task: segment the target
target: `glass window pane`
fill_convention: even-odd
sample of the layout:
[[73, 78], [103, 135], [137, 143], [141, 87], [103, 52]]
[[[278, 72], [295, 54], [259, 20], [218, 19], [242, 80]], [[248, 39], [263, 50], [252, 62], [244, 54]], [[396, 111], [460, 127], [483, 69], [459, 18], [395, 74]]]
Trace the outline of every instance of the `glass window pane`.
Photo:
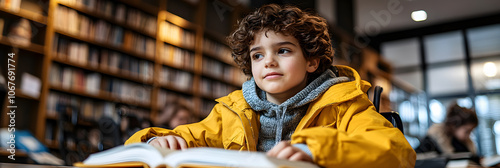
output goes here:
[[480, 57], [496, 55], [500, 55], [500, 24], [495, 24], [497, 25], [492, 25], [481, 27], [469, 29], [467, 31], [467, 37], [471, 54], [471, 57]]
[[500, 89], [500, 56], [498, 57], [491, 57], [480, 59], [472, 60], [471, 69], [471, 73], [473, 81], [473, 84], [476, 91], [480, 91], [493, 90]]
[[439, 101], [435, 99], [434, 99], [429, 102], [430, 116], [430, 118], [433, 123], [440, 123], [444, 121], [446, 116], [446, 107]]
[[426, 135], [428, 128], [429, 123], [428, 112], [426, 106], [422, 105], [419, 105], [418, 110], [418, 118], [420, 131], [419, 134], [420, 137], [424, 137]]
[[399, 105], [399, 109], [398, 110], [400, 114], [400, 116], [403, 122], [414, 122], [416, 118], [416, 115], [414, 110], [416, 109], [412, 104], [410, 101], [404, 101]]
[[448, 66], [444, 66], [434, 67], [430, 66], [428, 70], [428, 79], [426, 80], [428, 87], [428, 91], [429, 95], [433, 96], [445, 94], [461, 93], [465, 93], [468, 87], [467, 78], [467, 74], [466, 67], [464, 62]]
[[437, 63], [458, 60], [464, 60], [465, 56], [463, 41], [463, 37], [460, 31], [454, 31], [452, 32], [448, 32], [434, 35], [424, 36], [424, 45], [425, 51], [426, 63]]
[[467, 108], [468, 104], [463, 102], [470, 101], [471, 101], [470, 98], [466, 97], [452, 97], [450, 98], [444, 98], [434, 99], [430, 100], [429, 104], [430, 114], [431, 121], [434, 123], [439, 123], [444, 121], [446, 117], [447, 112], [450, 106], [451, 106], [456, 103], [460, 106], [463, 107]]
[[423, 90], [423, 78], [422, 71], [419, 69], [413, 71], [401, 73], [395, 73], [394, 76], [397, 80], [403, 81], [411, 85], [415, 88], [419, 90]]
[[386, 60], [390, 62], [393, 67], [396, 68], [412, 66], [416, 66], [420, 65], [420, 53], [418, 39], [416, 38], [412, 38], [410, 39], [406, 39], [394, 41], [386, 42], [381, 45], [381, 48], [382, 54]]
[[500, 94], [492, 94], [490, 95], [478, 95], [475, 100], [476, 104], [476, 110], [478, 115], [479, 123], [477, 130], [478, 143], [480, 147], [482, 155], [487, 156], [499, 155], [500, 138], [499, 134], [494, 133], [496, 130], [495, 125], [500, 119]]

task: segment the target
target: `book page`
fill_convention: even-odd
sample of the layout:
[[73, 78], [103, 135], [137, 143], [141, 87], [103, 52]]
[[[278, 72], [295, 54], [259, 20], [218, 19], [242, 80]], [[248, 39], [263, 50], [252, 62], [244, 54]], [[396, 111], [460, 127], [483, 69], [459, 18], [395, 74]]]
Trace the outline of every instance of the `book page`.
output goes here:
[[481, 165], [485, 167], [492, 167], [497, 165], [500, 164], [500, 155], [496, 155], [494, 156], [484, 157], [481, 161]]
[[228, 167], [259, 167], [264, 168], [287, 167], [294, 168], [292, 167], [301, 168], [317, 168], [318, 166], [314, 164], [305, 162], [298, 162], [285, 160], [274, 158], [267, 157], [265, 153], [261, 152], [252, 152], [244, 151], [228, 150], [216, 148], [208, 148], [202, 147], [200, 148], [190, 148], [184, 151], [175, 153], [167, 156], [165, 159], [165, 162], [173, 167], [179, 167], [186, 164], [191, 165], [203, 165], [207, 166]]
[[119, 163], [132, 162], [141, 162], [146, 164], [153, 168], [158, 166], [162, 164], [164, 158], [163, 154], [169, 153], [165, 151], [161, 152], [156, 148], [150, 145], [143, 143], [130, 144], [132, 145], [115, 147], [104, 151], [92, 154], [82, 163], [88, 165], [99, 165]]

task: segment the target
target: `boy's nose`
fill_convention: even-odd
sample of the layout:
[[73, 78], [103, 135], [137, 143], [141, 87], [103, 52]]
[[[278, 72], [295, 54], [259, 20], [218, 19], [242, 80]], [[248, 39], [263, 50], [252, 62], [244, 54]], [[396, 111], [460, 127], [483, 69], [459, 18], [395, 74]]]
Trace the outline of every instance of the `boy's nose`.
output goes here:
[[277, 63], [273, 56], [267, 56], [269, 57], [265, 57], [265, 66], [266, 68], [273, 67], [277, 66]]

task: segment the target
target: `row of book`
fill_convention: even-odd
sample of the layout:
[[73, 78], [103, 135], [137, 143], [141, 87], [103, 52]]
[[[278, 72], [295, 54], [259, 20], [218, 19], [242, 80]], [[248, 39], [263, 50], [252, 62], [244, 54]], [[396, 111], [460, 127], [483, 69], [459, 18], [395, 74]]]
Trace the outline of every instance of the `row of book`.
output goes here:
[[229, 47], [228, 46], [214, 41], [207, 38], [204, 38], [203, 43], [203, 52], [216, 57], [217, 59], [224, 60], [227, 62], [233, 62], [231, 55], [231, 51]]
[[99, 19], [95, 20], [84, 15], [78, 13], [78, 11], [62, 6], [58, 6], [55, 12], [55, 20], [54, 25], [55, 29], [72, 34], [77, 35], [83, 38], [94, 40], [98, 42], [105, 43], [115, 46], [119, 46], [123, 45], [123, 33], [124, 31], [122, 27], [113, 25], [105, 21]]
[[193, 52], [170, 45], [164, 43], [164, 47], [160, 50], [160, 61], [167, 65], [172, 65], [179, 68], [186, 69], [190, 69], [190, 70], [194, 69], [194, 63], [195, 57]]
[[151, 86], [126, 81], [119, 79], [106, 77], [94, 72], [89, 73], [77, 68], [67, 67], [61, 67], [55, 63], [51, 68], [50, 72], [51, 72], [49, 79], [50, 84], [55, 87], [62, 87], [63, 89], [80, 92], [96, 96], [109, 96], [109, 99], [131, 103], [150, 104], [151, 94]]
[[247, 79], [247, 78], [244, 74], [239, 68], [231, 66], [224, 66], [224, 78], [222, 78], [226, 81], [230, 81], [237, 85], [237, 86], [241, 86]]
[[119, 23], [123, 23], [152, 35], [156, 34], [157, 20], [155, 16], [147, 14], [141, 11], [134, 8], [130, 7], [118, 2], [107, 0], [60, 0], [59, 2], [62, 4], [66, 4], [72, 6], [80, 8], [84, 8], [90, 11], [103, 15], [108, 18], [112, 19]]
[[[144, 109], [131, 107], [126, 105], [104, 101], [100, 101], [62, 93], [54, 92], [50, 92], [48, 98], [46, 111], [49, 118], [54, 118], [60, 120], [76, 119], [79, 123], [76, 124], [80, 125], [84, 122], [90, 124], [82, 124], [85, 126], [74, 126], [73, 131], [74, 137], [66, 136], [66, 146], [70, 149], [80, 150], [77, 145], [79, 145], [80, 141], [85, 141], [94, 149], [98, 149], [99, 143], [102, 143], [103, 137], [105, 134], [109, 134], [110, 130], [101, 130], [104, 128], [98, 128], [96, 123], [97, 123], [104, 117], [111, 118], [116, 125], [120, 125], [120, 131], [124, 133], [121, 142], [123, 143], [130, 135], [124, 132], [137, 131], [142, 128], [148, 127], [151, 125], [146, 125], [136, 122], [149, 121], [149, 111]], [[46, 125], [46, 130], [45, 139], [53, 142], [54, 140], [59, 139], [58, 130], [60, 126], [57, 122], [53, 122], [49, 120]], [[64, 118], [59, 118], [60, 114], [65, 113], [67, 114], [67, 109], [74, 110], [71, 114], [73, 116], [67, 116]], [[108, 129], [113, 127], [108, 126]]]
[[192, 31], [186, 30], [178, 26], [166, 21], [162, 21], [164, 22], [160, 22], [159, 37], [160, 40], [177, 45], [180, 45], [186, 48], [194, 48], [195, 42], [195, 35]]
[[49, 77], [49, 81], [51, 85], [55, 86], [59, 86], [64, 89], [77, 91], [86, 93], [92, 95], [99, 95], [101, 90], [101, 82], [102, 76], [98, 73], [86, 73], [82, 70], [73, 68], [66, 67], [62, 68], [57, 65], [53, 65], [50, 70], [51, 74]]
[[0, 6], [1, 8], [5, 8], [16, 12], [19, 11], [21, 4], [21, 0], [0, 0]]
[[159, 75], [159, 80], [160, 84], [165, 85], [169, 85], [174, 87], [180, 90], [189, 91], [193, 90], [192, 89], [193, 83], [193, 74], [189, 73], [189, 72], [178, 70], [170, 68], [164, 66], [162, 69], [161, 73]]
[[157, 103], [157, 107], [160, 109], [164, 108], [165, 104], [169, 103], [170, 102], [179, 102], [179, 101], [186, 105], [191, 106], [189, 107], [194, 107], [194, 105], [193, 98], [190, 96], [184, 95], [174, 92], [168, 91], [164, 89], [162, 89], [158, 92]]
[[200, 91], [202, 95], [212, 98], [217, 98], [222, 97], [237, 89], [237, 87], [230, 85], [217, 81], [205, 78], [202, 78], [201, 80], [200, 87]]
[[243, 83], [244, 79], [241, 70], [235, 67], [221, 62], [213, 59], [208, 58], [204, 57], [206, 58], [203, 58], [203, 64], [202, 69], [203, 71], [206, 75], [220, 79], [222, 79], [227, 82], [240, 84]]
[[142, 55], [147, 58], [152, 59], [154, 58], [155, 54], [156, 45], [156, 41], [154, 39], [135, 33], [128, 31], [126, 31], [124, 35], [124, 39], [123, 48], [127, 51], [132, 51], [138, 54], [138, 55]]
[[54, 46], [55, 58], [62, 61], [66, 61], [83, 66], [98, 69], [102, 71], [106, 71], [123, 74], [146, 81], [152, 80], [153, 76], [154, 64], [150, 61], [140, 59], [114, 51], [90, 45], [86, 43], [69, 40], [65, 38], [61, 38], [56, 35], [54, 39], [55, 43]]
[[155, 40], [131, 31], [126, 31], [120, 26], [113, 25], [100, 19], [94, 20], [84, 15], [80, 14], [75, 10], [62, 6], [57, 6], [54, 25], [56, 30], [78, 36], [78, 38], [85, 39], [101, 43], [108, 44], [115, 47], [122, 48], [126, 51], [131, 51], [136, 53], [139, 55], [143, 55], [148, 58], [153, 58], [155, 54]]
[[64, 112], [60, 110], [65, 110], [65, 108], [61, 109], [63, 107], [69, 107], [77, 111], [78, 115], [82, 120], [87, 121], [97, 121], [103, 117], [109, 117], [113, 119], [117, 124], [119, 121], [119, 116], [116, 110], [116, 103], [112, 102], [96, 100], [87, 98], [83, 98], [78, 96], [61, 93], [55, 92], [50, 92], [48, 97], [47, 104], [47, 116], [54, 116], [52, 117], [58, 116], [58, 113]]

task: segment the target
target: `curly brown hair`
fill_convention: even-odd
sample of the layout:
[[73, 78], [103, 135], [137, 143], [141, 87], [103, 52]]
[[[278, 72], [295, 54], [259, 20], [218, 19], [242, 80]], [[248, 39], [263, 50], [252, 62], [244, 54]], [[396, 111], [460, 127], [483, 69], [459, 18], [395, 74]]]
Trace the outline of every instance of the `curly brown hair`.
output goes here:
[[308, 60], [319, 58], [319, 66], [317, 70], [311, 74], [312, 76], [316, 76], [322, 73], [331, 66], [334, 52], [332, 47], [327, 23], [325, 19], [315, 14], [303, 11], [296, 7], [287, 5], [281, 6], [274, 4], [269, 4], [261, 7], [238, 22], [238, 28], [227, 38], [232, 51], [232, 56], [234, 60], [238, 65], [245, 75], [252, 76], [251, 63], [251, 58], [249, 52], [249, 45], [253, 42], [255, 35], [261, 31], [272, 31], [282, 33], [285, 35], [291, 35], [297, 39], [304, 53], [305, 58]]

